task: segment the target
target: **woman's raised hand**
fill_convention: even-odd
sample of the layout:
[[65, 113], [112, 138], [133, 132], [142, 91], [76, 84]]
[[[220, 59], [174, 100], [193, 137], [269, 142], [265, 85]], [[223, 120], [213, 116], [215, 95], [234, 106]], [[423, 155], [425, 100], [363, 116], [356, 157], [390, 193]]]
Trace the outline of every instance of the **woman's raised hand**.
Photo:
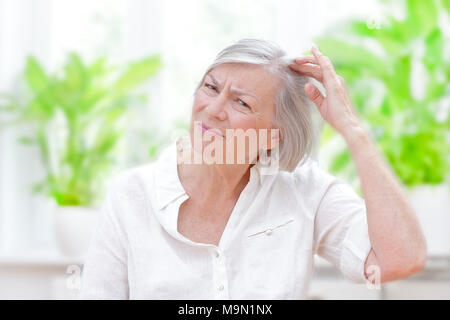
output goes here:
[[295, 59], [295, 64], [290, 65], [291, 70], [313, 78], [322, 83], [326, 91], [325, 98], [314, 84], [310, 83], [305, 85], [305, 92], [317, 107], [323, 119], [339, 132], [343, 134], [348, 129], [352, 129], [355, 127], [361, 127], [357, 114], [354, 110], [343, 78], [336, 74], [334, 67], [330, 59], [321, 53], [315, 45], [312, 45], [312, 56], [305, 56]]

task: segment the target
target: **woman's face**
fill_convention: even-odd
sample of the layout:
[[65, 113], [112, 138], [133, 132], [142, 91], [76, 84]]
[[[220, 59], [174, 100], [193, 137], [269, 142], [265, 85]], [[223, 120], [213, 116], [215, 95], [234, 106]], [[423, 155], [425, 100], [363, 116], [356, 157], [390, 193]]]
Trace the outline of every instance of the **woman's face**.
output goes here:
[[[190, 133], [194, 148], [198, 151], [202, 150], [204, 155], [214, 148], [210, 145], [214, 142], [216, 148], [209, 154], [223, 159], [223, 163], [229, 163], [232, 156], [235, 164], [239, 156], [244, 156], [246, 163], [255, 159], [257, 150], [264, 149], [269, 149], [275, 146], [270, 137], [277, 130], [267, 130], [273, 128], [273, 122], [275, 109], [274, 104], [274, 98], [278, 90], [280, 81], [272, 74], [260, 66], [247, 64], [227, 63], [218, 66], [206, 74], [201, 85], [195, 94], [192, 113]], [[258, 144], [257, 149], [251, 148], [249, 140], [255, 133]], [[223, 146], [222, 154], [217, 152], [219, 144]], [[245, 141], [247, 136], [247, 142], [240, 146], [238, 140]], [[264, 130], [260, 130], [264, 128], [268, 139], [265, 140]], [[204, 127], [202, 131], [200, 120]], [[201, 143], [197, 140], [201, 137]], [[230, 152], [235, 152], [231, 156]], [[227, 153], [228, 158], [224, 158]]]

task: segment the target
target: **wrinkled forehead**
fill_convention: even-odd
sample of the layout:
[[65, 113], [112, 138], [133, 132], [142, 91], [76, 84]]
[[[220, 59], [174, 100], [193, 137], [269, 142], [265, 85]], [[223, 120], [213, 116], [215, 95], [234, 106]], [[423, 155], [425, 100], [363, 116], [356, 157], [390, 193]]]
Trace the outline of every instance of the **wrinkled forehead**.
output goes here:
[[263, 66], [261, 65], [238, 63], [225, 63], [215, 67], [205, 74], [204, 79], [215, 80], [222, 87], [230, 84], [235, 89], [245, 91], [260, 97], [267, 97], [267, 95], [273, 95], [279, 86], [281, 82], [280, 78]]

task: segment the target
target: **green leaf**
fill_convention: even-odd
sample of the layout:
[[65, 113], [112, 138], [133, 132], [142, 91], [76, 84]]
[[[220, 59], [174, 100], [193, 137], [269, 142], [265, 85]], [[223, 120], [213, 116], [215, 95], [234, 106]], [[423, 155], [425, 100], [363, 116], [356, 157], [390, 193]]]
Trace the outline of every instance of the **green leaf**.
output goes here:
[[415, 33], [427, 35], [430, 31], [436, 27], [438, 22], [438, 14], [436, 5], [435, 0], [429, 0], [425, 1], [421, 0], [407, 0], [407, 13], [408, 15], [405, 23], [412, 31], [413, 29]]
[[440, 81], [435, 77], [437, 76], [432, 75], [427, 84], [426, 95], [425, 100], [428, 102], [432, 102], [438, 100], [444, 96], [446, 91], [447, 86], [447, 82], [445, 81]]
[[441, 5], [442, 5], [444, 9], [446, 9], [449, 14], [450, 12], [450, 0], [441, 0]]
[[377, 34], [376, 28], [372, 29], [368, 27], [366, 22], [362, 21], [352, 21], [351, 23], [350, 21], [348, 28], [350, 33], [353, 33], [362, 37], [367, 37], [371, 38], [376, 37], [376, 32]]
[[61, 192], [53, 192], [53, 194], [52, 194], [58, 205], [63, 206], [78, 206], [83, 204], [78, 194]]
[[411, 68], [411, 58], [410, 54], [399, 57], [399, 58], [393, 61], [393, 67], [390, 72], [391, 76], [385, 82], [388, 86], [388, 94], [392, 99], [393, 104], [398, 106], [399, 108], [403, 109], [407, 103], [411, 100], [411, 90], [410, 86]]
[[72, 52], [69, 56], [68, 62], [65, 66], [65, 76], [64, 83], [68, 91], [81, 93], [87, 85], [88, 78], [88, 74], [83, 62], [80, 56], [76, 53]]
[[425, 42], [425, 54], [423, 58], [424, 64], [430, 72], [434, 71], [437, 67], [441, 65], [442, 61], [443, 52], [444, 44], [444, 40], [441, 30], [436, 28], [426, 37]]
[[332, 38], [326, 38], [322, 37], [315, 40], [315, 41], [320, 49], [324, 54], [329, 56], [336, 68], [342, 70], [354, 70], [356, 73], [361, 75], [368, 71], [373, 75], [380, 76], [383, 74], [383, 70], [382, 66], [387, 64], [369, 51], [359, 45], [355, 45], [340, 39]]
[[34, 57], [31, 56], [27, 58], [27, 61], [25, 73], [25, 77], [30, 88], [36, 93], [38, 93], [48, 86], [49, 80], [44, 70], [39, 63]]
[[40, 127], [37, 132], [36, 140], [40, 149], [42, 159], [45, 167], [48, 172], [49, 174], [50, 172], [50, 156], [47, 138], [45, 134], [45, 128], [41, 127]]
[[53, 105], [49, 103], [44, 99], [40, 96], [36, 96], [28, 105], [28, 108], [24, 110], [23, 114], [23, 118], [30, 121], [44, 122], [52, 118], [55, 110]]
[[131, 64], [127, 71], [120, 77], [114, 86], [116, 95], [119, 96], [141, 84], [153, 76], [159, 71], [161, 64], [160, 55], [154, 55], [140, 61], [136, 63]]
[[116, 144], [123, 134], [122, 130], [118, 131], [116, 131], [110, 132], [99, 137], [95, 146], [94, 145], [94, 150], [99, 154], [103, 155], [109, 152]]
[[99, 106], [99, 104], [103, 99], [108, 98], [108, 90], [100, 87], [89, 87], [81, 97], [78, 103], [78, 108], [81, 113], [87, 113], [94, 108]]
[[88, 73], [91, 77], [101, 77], [107, 74], [112, 68], [107, 67], [107, 57], [100, 57], [87, 67], [87, 71]]
[[376, 38], [389, 55], [394, 56], [403, 55], [408, 52], [411, 41], [417, 37], [417, 32], [413, 29], [412, 29], [402, 21], [397, 21], [394, 17], [388, 16], [390, 17], [386, 17], [387, 23], [383, 28], [375, 30], [376, 34]]
[[351, 161], [351, 157], [349, 152], [346, 148], [345, 150], [339, 153], [333, 160], [330, 165], [330, 170], [335, 173], [337, 173], [343, 170], [344, 167]]

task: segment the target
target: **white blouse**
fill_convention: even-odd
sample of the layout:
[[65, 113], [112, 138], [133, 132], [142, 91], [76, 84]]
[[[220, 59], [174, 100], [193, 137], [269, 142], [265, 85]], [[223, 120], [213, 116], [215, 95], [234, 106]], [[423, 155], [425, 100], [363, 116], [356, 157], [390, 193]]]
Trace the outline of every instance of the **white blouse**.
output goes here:
[[317, 254], [335, 265], [347, 279], [353, 282], [365, 282], [364, 263], [371, 248], [368, 231], [364, 200], [359, 197], [348, 184], [322, 170], [315, 161], [310, 160], [291, 173], [284, 171], [271, 175], [262, 175], [259, 162], [250, 169], [250, 180], [242, 192], [226, 225], [218, 246], [191, 241], [177, 231], [177, 222], [179, 207], [188, 197], [179, 180], [177, 169], [177, 146], [174, 141], [160, 155], [157, 161], [129, 169], [116, 176], [109, 188], [103, 204], [100, 219], [92, 239], [83, 269], [80, 299], [305, 299], [313, 268], [313, 255]]

